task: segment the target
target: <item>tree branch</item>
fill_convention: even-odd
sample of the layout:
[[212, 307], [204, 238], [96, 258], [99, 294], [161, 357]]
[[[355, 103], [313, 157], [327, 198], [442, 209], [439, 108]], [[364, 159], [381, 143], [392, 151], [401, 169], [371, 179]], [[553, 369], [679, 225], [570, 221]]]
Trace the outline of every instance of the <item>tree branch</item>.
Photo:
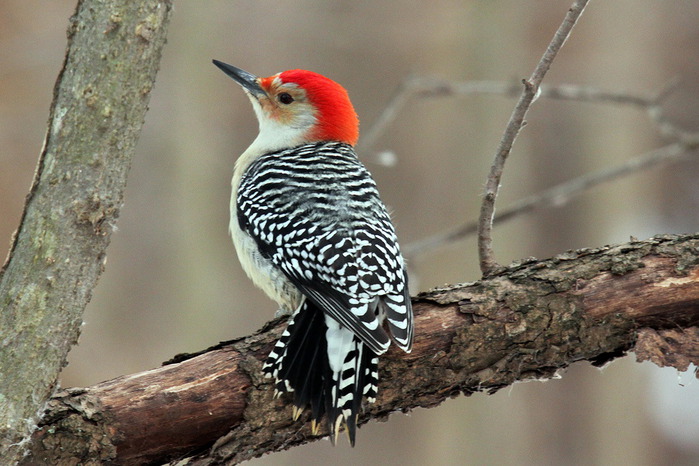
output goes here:
[[[521, 199], [494, 216], [493, 224], [498, 224], [534, 210], [554, 206], [561, 206], [595, 186], [655, 167], [687, 160], [696, 156], [699, 145], [699, 133], [684, 131], [668, 120], [663, 113], [661, 105], [663, 101], [676, 86], [677, 80], [672, 81], [654, 97], [647, 97], [604, 91], [598, 89], [573, 86], [560, 86], [543, 88], [542, 95], [553, 99], [570, 99], [580, 101], [601, 101], [628, 104], [644, 108], [661, 135], [672, 142], [665, 146], [632, 158], [617, 167], [607, 168], [569, 180], [542, 192]], [[470, 222], [451, 231], [442, 232], [407, 245], [403, 248], [406, 256], [412, 256], [426, 252], [434, 248], [478, 232], [479, 222]]]
[[67, 353], [77, 339], [82, 321], [82, 314], [104, 265], [107, 246], [122, 204], [127, 175], [153, 86], [167, 29], [171, 7], [169, 1], [144, 0], [131, 2], [84, 0], [79, 2], [69, 27], [66, 57], [55, 87], [46, 137], [31, 190], [28, 196], [19, 228], [0, 276], [0, 369], [0, 457], [9, 464], [21, 453], [21, 441], [31, 433], [44, 403], [52, 393], [58, 373], [65, 364]]
[[[688, 160], [696, 156], [696, 151], [699, 146], [699, 133], [684, 131], [666, 118], [662, 108], [663, 102], [677, 86], [679, 80], [673, 79], [654, 95], [642, 95], [569, 84], [555, 85], [541, 85], [539, 98], [632, 106], [645, 110], [658, 132], [669, 144], [632, 158], [617, 167], [607, 168], [572, 179], [541, 192], [523, 198], [494, 215], [493, 225], [499, 224], [529, 212], [548, 207], [561, 207], [597, 185], [617, 180], [656, 167]], [[492, 81], [472, 81], [454, 82], [425, 76], [409, 76], [403, 82], [375, 123], [371, 125], [361, 143], [361, 150], [371, 153], [381, 136], [400, 113], [401, 108], [414, 97], [431, 98], [447, 96], [461, 96], [473, 94], [488, 94], [515, 97], [521, 94], [521, 84]], [[402, 246], [403, 253], [408, 259], [476, 233], [479, 225], [478, 221], [473, 221]], [[374, 163], [383, 164], [382, 159], [374, 152]]]
[[574, 26], [584, 10], [588, 0], [576, 0], [568, 11], [563, 21], [536, 67], [529, 80], [523, 80], [524, 88], [521, 96], [511, 116], [499, 145], [487, 180], [479, 218], [478, 239], [478, 248], [481, 270], [484, 276], [492, 274], [499, 266], [495, 260], [492, 248], [492, 227], [496, 200], [505, 163], [517, 136], [524, 125], [524, 120], [530, 106], [536, 97], [541, 83], [551, 64], [570, 34]]
[[[393, 96], [374, 123], [365, 132], [357, 147], [358, 152], [364, 152], [371, 151], [376, 146], [379, 139], [396, 119], [405, 105], [414, 97], [423, 98], [433, 98], [453, 96], [464, 96], [474, 94], [489, 94], [515, 98], [521, 96], [522, 82], [512, 83], [496, 81], [468, 81], [454, 82], [433, 77], [421, 76], [409, 76], [403, 80]], [[650, 97], [618, 91], [612, 91], [589, 86], [584, 86], [568, 84], [554, 85], [541, 84], [539, 98], [583, 102], [628, 105], [647, 109], [658, 108], [661, 102], [676, 86], [678, 80], [673, 80], [656, 96]]]
[[[666, 236], [609, 247], [572, 251], [545, 261], [522, 261], [483, 281], [423, 293], [414, 298], [417, 339], [412, 354], [391, 350], [381, 360], [379, 397], [360, 418], [360, 424], [417, 407], [434, 407], [449, 397], [481, 391], [494, 392], [518, 380], [551, 377], [562, 368], [582, 359], [600, 365], [633, 349], [639, 331], [663, 332], [667, 328], [678, 331], [699, 324], [699, 235]], [[293, 423], [288, 399], [273, 400], [271, 383], [259, 375], [262, 362], [284, 326], [278, 319], [253, 335], [220, 345], [198, 354], [181, 356], [160, 368], [108, 381], [85, 389], [68, 389], [53, 397], [41, 428], [32, 438], [31, 455], [25, 463], [69, 464], [71, 460], [109, 462], [117, 464], [156, 463], [189, 457], [188, 465], [235, 464], [241, 461], [315, 440], [306, 417]], [[685, 356], [697, 364], [696, 353]]]
[[[495, 215], [493, 223], [495, 225], [508, 221], [525, 213], [549, 207], [560, 207], [593, 187], [651, 168], [689, 160], [698, 156], [697, 151], [699, 144], [689, 145], [677, 142], [637, 156], [616, 167], [607, 168], [569, 180], [539, 193], [520, 199]], [[408, 244], [402, 248], [406, 257], [410, 258], [427, 252], [435, 248], [463, 238], [477, 232], [479, 222], [473, 221], [458, 227], [450, 231], [444, 231], [423, 239]]]

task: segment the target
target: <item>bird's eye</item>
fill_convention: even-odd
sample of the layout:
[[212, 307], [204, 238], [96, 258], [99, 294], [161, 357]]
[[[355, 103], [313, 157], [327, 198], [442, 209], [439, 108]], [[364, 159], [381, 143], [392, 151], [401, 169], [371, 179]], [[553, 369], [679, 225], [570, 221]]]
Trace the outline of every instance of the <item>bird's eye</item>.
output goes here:
[[286, 105], [291, 104], [294, 100], [294, 99], [289, 93], [283, 92], [278, 95], [278, 99], [281, 103]]

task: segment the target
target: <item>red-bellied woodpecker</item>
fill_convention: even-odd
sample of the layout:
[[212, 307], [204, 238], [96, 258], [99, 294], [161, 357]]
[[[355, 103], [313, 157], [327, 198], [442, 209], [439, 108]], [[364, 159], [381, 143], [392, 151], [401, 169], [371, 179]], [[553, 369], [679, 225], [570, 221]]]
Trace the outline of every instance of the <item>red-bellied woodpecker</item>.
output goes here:
[[358, 159], [353, 148], [358, 138], [358, 119], [345, 89], [334, 81], [311, 71], [290, 70], [262, 79], [238, 68], [214, 60], [214, 64], [243, 87], [253, 106], [259, 122], [259, 135], [236, 162], [232, 183], [230, 231], [242, 266], [252, 281], [280, 305], [280, 313], [291, 314], [288, 325], [263, 366], [264, 375], [275, 379], [276, 394], [294, 392], [294, 420], [310, 405], [313, 434], [317, 434], [320, 419], [326, 414], [333, 444], [343, 424], [354, 446], [357, 417], [363, 398], [375, 402], [378, 378], [378, 356], [387, 350], [391, 341], [383, 326], [384, 319], [396, 345], [409, 353], [413, 337], [412, 311], [405, 266], [391, 221], [370, 174]]

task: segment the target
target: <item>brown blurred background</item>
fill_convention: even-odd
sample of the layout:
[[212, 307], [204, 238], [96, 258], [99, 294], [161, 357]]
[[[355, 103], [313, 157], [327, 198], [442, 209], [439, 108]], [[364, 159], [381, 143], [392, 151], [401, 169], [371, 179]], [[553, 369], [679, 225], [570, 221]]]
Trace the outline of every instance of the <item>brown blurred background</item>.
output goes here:
[[[322, 72], [347, 87], [366, 130], [371, 126], [406, 74], [430, 75], [446, 79], [512, 81], [529, 75], [569, 6], [570, 1], [501, 1], [369, 2], [313, 1], [264, 2], [240, 1], [177, 2], [158, 80], [130, 176], [125, 203], [109, 252], [107, 267], [86, 313], [82, 336], [61, 379], [62, 386], [82, 386], [156, 366], [178, 352], [189, 352], [254, 331], [274, 315], [275, 305], [254, 288], [242, 273], [227, 233], [229, 184], [233, 163], [256, 135], [257, 123], [243, 92], [210, 63], [213, 57], [265, 76], [294, 67]], [[519, 384], [491, 396], [459, 397], [433, 409], [393, 415], [387, 423], [371, 423], [360, 429], [356, 449], [323, 441], [253, 461], [254, 465], [313, 464], [389, 464], [617, 465], [699, 464], [699, 381], [654, 366], [635, 364], [630, 356], [600, 371], [583, 362], [572, 367], [554, 382]], [[412, 101], [371, 151], [391, 150], [399, 156], [396, 166], [382, 166], [369, 154], [364, 158], [393, 214], [403, 245], [477, 217], [484, 177], [515, 100], [493, 95]], [[683, 80], [665, 107], [673, 122], [690, 131], [699, 128], [699, 1], [619, 0], [591, 3], [544, 82], [578, 84], [651, 95], [676, 76]], [[699, 160], [649, 171], [593, 190], [564, 207], [525, 216], [496, 229], [495, 245], [498, 261], [505, 263], [527, 256], [547, 257], [568, 249], [614, 243], [661, 234], [699, 231]], [[0, 238], [4, 252], [19, 220], [44, 135], [53, 85], [63, 60], [66, 27], [76, 1], [4, 0], [0, 8]], [[534, 105], [505, 172], [499, 206], [586, 172], [613, 166], [664, 143], [641, 110], [620, 106], [541, 100]], [[473, 237], [411, 260], [412, 293], [442, 284], [476, 280], [479, 276]]]

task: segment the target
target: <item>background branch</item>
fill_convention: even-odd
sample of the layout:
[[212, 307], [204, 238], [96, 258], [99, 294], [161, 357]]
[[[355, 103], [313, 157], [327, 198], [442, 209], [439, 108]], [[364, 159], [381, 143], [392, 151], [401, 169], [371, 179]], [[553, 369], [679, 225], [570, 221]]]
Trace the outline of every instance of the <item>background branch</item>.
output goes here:
[[[607, 91], [594, 88], [566, 85], [542, 88], [541, 96], [550, 98], [594, 102], [602, 102], [633, 105], [645, 109], [652, 122], [662, 136], [672, 143], [665, 146], [632, 158], [617, 167], [607, 168], [572, 179], [539, 193], [524, 198], [507, 207], [494, 216], [493, 223], [501, 223], [531, 211], [552, 206], [561, 207], [593, 187], [659, 166], [689, 160], [696, 156], [696, 152], [699, 145], [699, 133], [686, 132], [667, 119], [662, 109], [663, 102], [677, 85], [677, 80], [673, 80], [655, 96], [647, 97]], [[409, 244], [403, 248], [406, 256], [414, 256], [461, 239], [478, 231], [479, 222], [470, 222], [451, 231], [444, 231]], [[506, 93], [512, 92], [513, 88], [508, 88], [503, 84], [490, 83], [491, 90]], [[467, 88], [471, 86], [456, 86], [455, 89]], [[483, 90], [479, 85], [472, 88]]]
[[144, 118], [165, 39], [171, 6], [169, 2], [148, 0], [129, 2], [85, 0], [79, 2], [68, 31], [68, 47], [63, 67], [55, 85], [47, 133], [31, 190], [28, 196], [19, 228], [0, 276], [0, 336], [0, 409], [0, 457], [9, 464], [20, 454], [21, 442], [32, 430], [42, 406], [53, 391], [59, 371], [64, 367], [69, 349], [76, 342], [82, 322], [82, 314], [104, 265], [107, 246], [123, 201], [123, 193], [131, 160]]
[[[693, 341], [699, 321], [699, 235], [658, 237], [611, 247], [579, 250], [542, 261], [532, 261], [514, 265], [483, 281], [425, 292], [414, 299], [417, 332], [421, 335], [410, 355], [390, 350], [381, 363], [379, 398], [360, 418], [361, 425], [372, 419], [385, 419], [390, 413], [437, 405], [449, 397], [481, 391], [492, 393], [519, 380], [550, 377], [574, 361], [587, 360], [599, 366], [633, 349], [639, 329], [645, 329], [641, 358], [650, 359], [666, 341], [662, 333], [668, 328]], [[42, 426], [32, 439], [32, 454], [25, 463], [67, 464], [73, 460], [109, 462], [116, 464], [153, 463], [190, 458], [177, 464], [236, 464], [241, 461], [315, 440], [306, 419], [293, 423], [288, 399], [273, 400], [270, 382], [260, 377], [260, 364], [285, 325], [278, 319], [253, 335], [192, 355], [183, 355], [157, 369], [118, 378], [83, 389], [69, 389], [54, 396]], [[688, 350], [679, 364], [698, 361], [695, 353]], [[675, 364], [664, 358], [663, 364]], [[69, 444], [74, 448], [57, 448]]]
[[523, 81], [524, 87], [520, 98], [511, 116], [502, 138], [498, 146], [491, 170], [486, 182], [485, 190], [480, 212], [478, 230], [478, 250], [481, 271], [485, 277], [494, 272], [499, 266], [494, 257], [492, 246], [492, 228], [495, 209], [495, 204], [505, 163], [517, 136], [524, 125], [526, 113], [537, 95], [541, 83], [556, 55], [567, 39], [587, 4], [587, 0], [577, 0], [572, 5], [530, 78]]
[[[677, 142], [635, 157], [617, 167], [607, 168], [569, 180], [542, 192], [523, 198], [497, 213], [494, 218], [494, 224], [500, 224], [526, 213], [549, 207], [561, 207], [593, 187], [622, 178], [626, 176], [656, 167], [689, 160], [697, 156], [697, 145]], [[474, 221], [460, 226], [453, 230], [440, 232], [429, 237], [408, 244], [402, 249], [407, 258], [414, 257], [476, 233], [478, 228], [478, 222]]]
[[[364, 133], [357, 146], [359, 153], [374, 152], [379, 140], [402, 112], [407, 103], [416, 98], [436, 98], [488, 94], [514, 98], [521, 95], [522, 82], [480, 81], [450, 81], [434, 77], [410, 75], [403, 80], [390, 100], [384, 107], [379, 116]], [[596, 87], [569, 84], [553, 85], [541, 84], [539, 98], [580, 102], [626, 105], [649, 109], [660, 104], [662, 100], [674, 89], [679, 81], [673, 80], [656, 96], [649, 97], [644, 95], [601, 89]]]
[[[408, 76], [402, 82], [377, 119], [364, 133], [357, 147], [360, 152], [374, 152], [379, 140], [402, 112], [406, 104], [415, 98], [436, 98], [488, 94], [513, 98], [521, 95], [522, 82], [478, 81], [450, 81], [430, 76]], [[602, 89], [596, 87], [570, 84], [553, 85], [541, 84], [538, 98], [579, 102], [625, 105], [646, 109], [649, 114], [660, 130], [659, 122], [669, 124], [663, 114], [661, 105], [680, 82], [676, 79], [669, 82], [657, 95], [652, 96]], [[672, 124], [672, 128], [662, 132], [667, 138], [682, 131]], [[376, 164], [381, 162], [375, 159]]]
[[[670, 144], [632, 158], [616, 167], [607, 168], [572, 179], [544, 191], [521, 199], [494, 215], [493, 224], [498, 224], [535, 210], [550, 207], [561, 207], [576, 197], [601, 184], [617, 180], [652, 168], [689, 160], [696, 156], [696, 151], [699, 144], [699, 133], [684, 131], [668, 119], [663, 111], [662, 105], [679, 84], [679, 79], [673, 79], [654, 95], [649, 96], [568, 84], [556, 85], [541, 85], [539, 98], [617, 105], [628, 105], [645, 110], [651, 122]], [[492, 81], [473, 81], [453, 82], [431, 77], [410, 76], [404, 80], [375, 123], [371, 125], [361, 143], [361, 150], [372, 153], [380, 138], [395, 120], [407, 103], [414, 98], [432, 98], [478, 94], [488, 94], [515, 97], [521, 93], [521, 84]], [[424, 254], [434, 249], [462, 239], [477, 232], [479, 223], [472, 221], [448, 231], [443, 231], [403, 246], [403, 253], [409, 258]], [[375, 156], [374, 162], [382, 164], [381, 158]]]

